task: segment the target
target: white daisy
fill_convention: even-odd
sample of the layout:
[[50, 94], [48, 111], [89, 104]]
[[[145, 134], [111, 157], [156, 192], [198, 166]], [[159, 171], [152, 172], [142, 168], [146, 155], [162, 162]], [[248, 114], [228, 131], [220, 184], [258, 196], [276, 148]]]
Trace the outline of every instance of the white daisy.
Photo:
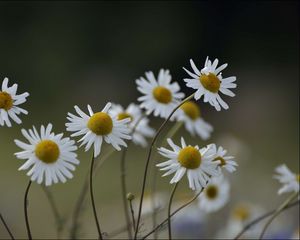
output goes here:
[[204, 188], [212, 176], [217, 176], [221, 174], [220, 169], [218, 169], [219, 161], [213, 161], [214, 157], [214, 154], [209, 154], [209, 148], [207, 147], [201, 149], [197, 146], [194, 147], [189, 145], [187, 146], [183, 138], [181, 138], [181, 147], [175, 145], [171, 139], [166, 139], [173, 150], [170, 150], [162, 147], [158, 149], [159, 153], [163, 156], [169, 159], [168, 161], [155, 165], [161, 168], [162, 171], [167, 171], [163, 176], [169, 175], [175, 172], [174, 176], [170, 182], [171, 184], [180, 181], [180, 180], [186, 172], [189, 183], [189, 187], [193, 190], [200, 190], [203, 186]]
[[2, 88], [0, 91], [0, 125], [3, 126], [6, 124], [8, 127], [12, 127], [11, 122], [9, 118], [13, 120], [18, 124], [22, 123], [21, 119], [17, 116], [21, 113], [28, 115], [28, 112], [22, 108], [19, 107], [19, 105], [25, 102], [26, 102], [26, 98], [30, 95], [26, 92], [22, 94], [18, 95], [17, 92], [18, 85], [14, 84], [10, 87], [8, 87], [8, 78], [4, 78], [3, 82], [2, 83]]
[[[225, 235], [224, 233], [223, 237], [231, 239], [235, 238], [240, 231], [248, 224], [255, 219], [261, 216], [262, 213], [265, 212], [260, 206], [254, 205], [247, 202], [239, 202], [233, 209], [227, 225]], [[257, 239], [257, 236], [261, 233], [262, 229], [262, 225], [258, 224], [256, 224], [251, 228], [246, 231], [243, 235], [242, 239]]]
[[202, 210], [208, 213], [209, 212], [214, 212], [220, 209], [228, 202], [229, 198], [229, 194], [230, 186], [228, 181], [221, 175], [221, 176], [211, 178], [211, 180], [200, 195], [198, 199], [198, 204], [201, 210]]
[[156, 80], [154, 75], [152, 71], [145, 73], [147, 80], [143, 77], [136, 80], [138, 86], [137, 88], [144, 96], [138, 98], [138, 101], [142, 102], [140, 106], [145, 109], [147, 115], [153, 112], [154, 116], [159, 116], [165, 119], [171, 112], [179, 103], [184, 96], [184, 94], [180, 92], [180, 88], [177, 82], [171, 83], [171, 76], [168, 70], [161, 69], [158, 76], [158, 80]]
[[87, 106], [89, 112], [89, 116], [85, 113], [77, 106], [74, 107], [76, 111], [79, 116], [69, 113], [67, 119], [71, 122], [66, 123], [67, 131], [74, 132], [71, 136], [73, 137], [83, 135], [85, 135], [78, 141], [81, 142], [81, 146], [86, 144], [85, 151], [88, 151], [94, 144], [94, 157], [96, 157], [100, 154], [103, 138], [107, 143], [112, 145], [117, 151], [121, 150], [121, 146], [127, 147], [127, 145], [123, 139], [131, 140], [130, 131], [127, 124], [131, 120], [128, 118], [121, 120], [117, 120], [116, 115], [115, 117], [111, 116], [108, 112], [111, 106], [111, 103], [107, 103], [103, 110], [99, 112], [94, 113], [90, 105]]
[[118, 120], [123, 120], [121, 119], [129, 118], [130, 120], [129, 124], [128, 124], [131, 131], [135, 130], [134, 131], [132, 135], [132, 141], [137, 145], [141, 145], [142, 147], [146, 147], [147, 145], [146, 137], [153, 137], [155, 133], [155, 130], [149, 126], [149, 119], [145, 116], [143, 114], [139, 106], [133, 103], [132, 103], [126, 108], [128, 109], [124, 109], [121, 105], [117, 104], [113, 104], [109, 112], [112, 116], [116, 116]]
[[75, 170], [75, 165], [79, 164], [76, 153], [73, 152], [78, 149], [77, 148], [74, 141], [69, 138], [63, 138], [63, 133], [55, 135], [52, 131], [52, 124], [48, 124], [46, 128], [42, 125], [40, 129], [40, 135], [34, 126], [27, 131], [23, 128], [21, 131], [23, 135], [28, 141], [30, 143], [25, 143], [15, 139], [15, 144], [24, 150], [15, 154], [17, 158], [27, 160], [18, 170], [26, 170], [31, 167], [31, 168], [26, 175], [31, 176], [31, 181], [35, 181], [39, 184], [41, 184], [45, 177], [45, 185], [48, 186], [53, 183], [66, 182], [66, 178], [71, 179], [73, 176], [71, 172]]
[[185, 127], [189, 133], [193, 136], [197, 135], [204, 140], [205, 140], [209, 139], [213, 130], [213, 128], [209, 123], [205, 122], [201, 115], [199, 106], [194, 102], [192, 101], [187, 101], [176, 111], [175, 116], [177, 120], [177, 121], [181, 121], [184, 122]]
[[226, 150], [222, 147], [220, 145], [218, 149], [216, 145], [217, 144], [211, 144], [209, 145], [210, 149], [210, 154], [213, 154], [214, 152], [215, 156], [214, 161], [218, 161], [220, 162], [219, 166], [224, 169], [231, 173], [235, 171], [236, 171], [236, 167], [239, 165], [233, 160], [235, 158], [232, 156], [226, 156], [227, 150]]
[[221, 71], [227, 67], [227, 64], [224, 64], [217, 68], [218, 63], [218, 59], [215, 59], [213, 63], [207, 58], [205, 62], [204, 68], [199, 71], [191, 58], [190, 63], [194, 73], [191, 72], [184, 68], [184, 69], [192, 78], [188, 78], [184, 79], [187, 86], [197, 90], [195, 94], [195, 99], [198, 100], [204, 94], [204, 102], [208, 102], [215, 107], [217, 111], [220, 111], [222, 106], [224, 109], [228, 109], [230, 107], [220, 98], [219, 92], [234, 98], [235, 94], [229, 89], [236, 88], [237, 85], [232, 82], [236, 81], [236, 77], [232, 76], [233, 77], [223, 78]]
[[290, 170], [285, 164], [281, 164], [283, 165], [278, 166], [275, 170], [278, 175], [275, 175], [274, 178], [278, 179], [281, 184], [282, 182], [283, 186], [279, 189], [278, 194], [280, 194], [288, 192], [299, 192], [299, 185], [300, 177], [299, 173], [298, 175], [290, 171]]

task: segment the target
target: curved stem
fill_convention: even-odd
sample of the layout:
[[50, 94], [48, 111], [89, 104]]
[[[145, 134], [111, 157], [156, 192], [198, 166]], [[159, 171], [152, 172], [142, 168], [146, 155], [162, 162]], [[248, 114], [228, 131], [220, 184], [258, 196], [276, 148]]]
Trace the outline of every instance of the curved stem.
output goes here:
[[[121, 186], [123, 205], [126, 222], [126, 224], [128, 232], [128, 238], [131, 239], [132, 239], [132, 233], [130, 219], [128, 206], [127, 197], [127, 193], [126, 174], [126, 157], [128, 149], [132, 142], [131, 140], [128, 144], [127, 148], [126, 148], [122, 151], [121, 160], [120, 171], [121, 169]], [[143, 114], [137, 121], [133, 127], [130, 134], [133, 136], [140, 122], [145, 116]], [[134, 219], [134, 214], [133, 216], [133, 221]], [[132, 211], [133, 211], [132, 207], [131, 210]]]
[[[85, 180], [83, 185], [78, 199], [75, 206], [73, 215], [70, 233], [70, 238], [72, 239], [76, 239], [79, 228], [78, 220], [82, 211], [84, 202], [85, 202], [87, 194], [89, 187], [89, 171], [86, 175]], [[99, 170], [102, 166], [105, 161], [115, 152], [115, 148], [111, 148], [99, 161], [95, 162], [95, 168], [94, 166], [93, 176], [96, 176]], [[134, 133], [138, 124], [143, 118], [143, 115], [136, 123], [134, 127], [133, 126], [132, 134]]]
[[95, 220], [97, 228], [98, 234], [98, 238], [101, 240], [103, 239], [100, 227], [99, 221], [97, 215], [97, 213], [94, 200], [93, 189], [93, 174], [94, 162], [95, 158], [94, 157], [94, 153], [93, 153], [91, 162], [90, 175], [90, 193], [92, 206]]
[[52, 194], [51, 192], [46, 186], [42, 185], [42, 189], [43, 189], [47, 197], [55, 219], [57, 230], [57, 237], [59, 238], [64, 226], [64, 222], [61, 216], [60, 215], [57, 207]]
[[[129, 201], [131, 213], [132, 221], [132, 225], [135, 232], [135, 220], [134, 211], [132, 203], [132, 202], [131, 198]], [[129, 223], [131, 227], [131, 223], [129, 221]]]
[[31, 231], [30, 232], [30, 227], [29, 223], [27, 210], [28, 200], [27, 200], [30, 187], [32, 183], [32, 181], [29, 181], [29, 182], [26, 189], [24, 197], [24, 210], [25, 220], [26, 226], [28, 237], [29, 240], [33, 239], [32, 238]]
[[171, 222], [171, 207], [173, 198], [177, 187], [179, 183], [180, 182], [177, 182], [174, 187], [170, 196], [170, 198], [168, 206], [168, 232], [169, 240], [173, 239], [172, 238]]
[[[153, 212], [152, 215], [152, 224], [154, 228], [157, 224], [157, 220], [156, 222], [157, 216], [157, 211], [155, 201], [156, 188], [157, 178], [157, 173], [159, 172], [154, 170], [153, 172], [151, 188], [151, 203]], [[183, 124], [183, 122], [177, 122], [177, 123], [173, 125], [173, 126], [168, 132], [166, 135], [166, 138], [163, 139], [162, 146], [165, 146], [166, 141], [165, 141], [166, 139], [174, 137]], [[158, 236], [156, 230], [154, 233], [153, 239], [157, 239]], [[153, 170], [155, 168], [155, 164], [153, 164], [152, 167]]]
[[147, 176], [149, 163], [150, 161], [153, 147], [157, 139], [161, 132], [172, 116], [180, 106], [194, 97], [194, 94], [192, 94], [181, 102], [177, 106], [169, 115], [166, 120], [165, 120], [157, 131], [155, 135], [152, 140], [148, 154], [145, 167], [143, 179], [141, 195], [139, 206], [137, 221], [137, 224], [134, 236], [134, 239], [138, 238], [137, 237], [139, 226], [141, 215], [142, 208], [144, 195], [146, 183]]
[[127, 193], [126, 178], [125, 160], [126, 158], [127, 148], [122, 151], [121, 162], [121, 188], [123, 205], [126, 222], [127, 229], [128, 233], [128, 238], [131, 239], [132, 239], [132, 234], [130, 220], [128, 205], [127, 199], [126, 197]]
[[[79, 229], [79, 227], [78, 220], [82, 211], [83, 207], [83, 205], [85, 201], [89, 187], [89, 171], [86, 175], [84, 183], [81, 189], [81, 191], [78, 199], [75, 206], [73, 215], [72, 220], [71, 228], [70, 233], [70, 238], [72, 239], [76, 239], [77, 237], [77, 233]], [[96, 162], [94, 167], [93, 176], [96, 176], [97, 173], [100, 168], [106, 159], [108, 159], [115, 151], [115, 149], [113, 147], [109, 152]]]
[[190, 204], [195, 200], [196, 200], [201, 193], [202, 193], [203, 189], [198, 193], [191, 199], [180, 207], [175, 210], [171, 215], [170, 213], [170, 217], [169, 217], [163, 221], [152, 230], [144, 236], [143, 235], [142, 239], [145, 239], [153, 233], [165, 225], [168, 221], [168, 219], [172, 217], [178, 212]]
[[4, 219], [1, 213], [0, 214], [0, 218], [3, 224], [11, 238], [13, 240], [15, 239], [7, 224]]
[[[235, 240], [239, 239], [245, 232], [253, 226], [257, 224], [266, 218], [274, 214], [277, 210], [278, 209], [274, 209], [255, 219], [245, 226], [238, 234], [234, 239]], [[286, 210], [299, 204], [300, 202], [300, 200], [298, 200], [294, 202], [287, 205], [283, 210]]]
[[289, 203], [290, 203], [298, 196], [299, 192], [296, 192], [290, 196], [287, 200], [280, 205], [272, 216], [267, 222], [264, 226], [262, 231], [259, 237], [259, 239], [262, 239], [267, 229], [272, 222], [286, 207]]

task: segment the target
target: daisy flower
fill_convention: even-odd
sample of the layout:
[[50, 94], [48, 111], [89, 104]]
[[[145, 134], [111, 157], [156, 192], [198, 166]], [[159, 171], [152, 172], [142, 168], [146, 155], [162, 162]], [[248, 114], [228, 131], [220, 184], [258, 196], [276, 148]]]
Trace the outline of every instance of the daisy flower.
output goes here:
[[23, 128], [21, 131], [23, 135], [28, 141], [28, 144], [18, 140], [14, 140], [17, 146], [23, 149], [23, 151], [15, 153], [17, 158], [27, 160], [18, 170], [26, 170], [31, 168], [26, 175], [31, 176], [31, 181], [35, 181], [40, 185], [44, 180], [46, 186], [50, 186], [52, 183], [65, 182], [67, 178], [71, 179], [73, 176], [71, 172], [75, 170], [75, 165], [79, 164], [79, 160], [77, 158], [77, 154], [73, 152], [78, 149], [77, 148], [74, 141], [69, 138], [63, 138], [63, 134], [54, 134], [52, 131], [52, 124], [48, 124], [45, 128], [42, 124], [39, 134], [34, 126], [27, 131]]
[[200, 209], [208, 213], [210, 212], [214, 212], [220, 209], [228, 202], [229, 198], [229, 194], [230, 186], [227, 180], [221, 175], [221, 176], [211, 178], [211, 180], [200, 195], [198, 199], [198, 205]]
[[201, 149], [197, 146], [194, 147], [186, 144], [183, 138], [181, 138], [181, 147], [175, 145], [171, 139], [167, 139], [169, 145], [171, 146], [172, 150], [167, 149], [162, 147], [158, 149], [159, 153], [163, 156], [169, 159], [169, 160], [162, 163], [155, 165], [163, 171], [168, 171], [162, 176], [166, 176], [175, 173], [174, 177], [170, 181], [171, 184], [179, 182], [186, 172], [189, 183], [189, 187], [193, 190], [200, 190], [203, 186], [204, 188], [212, 176], [217, 176], [221, 173], [217, 166], [221, 163], [218, 161], [213, 161], [214, 155], [209, 153], [209, 148], [207, 147]]
[[278, 194], [280, 194], [288, 192], [299, 192], [299, 185], [300, 177], [299, 173], [298, 175], [290, 171], [290, 170], [285, 164], [281, 164], [283, 165], [278, 166], [275, 170], [278, 175], [275, 175], [274, 178], [278, 179], [281, 184], [282, 182], [283, 186], [279, 189]]
[[22, 123], [21, 119], [17, 116], [21, 113], [28, 115], [28, 112], [22, 108], [19, 107], [19, 105], [25, 102], [26, 102], [26, 98], [30, 95], [26, 92], [18, 95], [17, 92], [18, 85], [14, 84], [10, 87], [8, 87], [8, 78], [4, 78], [3, 82], [2, 83], [2, 88], [0, 91], [0, 125], [3, 126], [6, 124], [8, 127], [12, 127], [11, 122], [9, 118], [13, 120], [18, 124]]
[[229, 89], [236, 88], [237, 85], [234, 83], [236, 81], [236, 77], [232, 76], [233, 77], [223, 78], [221, 71], [227, 67], [227, 64], [224, 64], [217, 68], [218, 63], [218, 59], [215, 59], [213, 63], [207, 58], [204, 67], [199, 71], [191, 58], [190, 62], [191, 66], [194, 72], [193, 73], [184, 68], [184, 70], [193, 78], [188, 78], [184, 79], [187, 86], [197, 90], [195, 94], [195, 99], [198, 100], [203, 94], [204, 98], [204, 102], [208, 102], [215, 107], [217, 111], [220, 111], [222, 106], [224, 109], [228, 109], [230, 107], [220, 98], [220, 92], [233, 98], [236, 95]]
[[210, 153], [213, 154], [214, 152], [215, 156], [214, 161], [218, 161], [220, 162], [219, 166], [224, 169], [231, 173], [235, 171], [236, 171], [236, 167], [239, 165], [233, 160], [235, 158], [232, 156], [226, 156], [227, 150], [226, 150], [222, 147], [220, 145], [218, 149], [216, 145], [217, 144], [211, 144], [209, 145], [210, 149]]
[[154, 75], [152, 71], [145, 73], [146, 79], [142, 77], [136, 80], [138, 92], [139, 90], [144, 96], [137, 98], [141, 103], [142, 108], [146, 109], [147, 116], [153, 112], [154, 116], [159, 116], [163, 118], [167, 118], [167, 117], [171, 112], [181, 101], [184, 96], [184, 94], [180, 92], [180, 88], [177, 82], [171, 83], [171, 76], [168, 70], [161, 69], [158, 76], [158, 80], [156, 80]]
[[126, 147], [127, 145], [123, 139], [131, 140], [130, 131], [126, 123], [131, 122], [129, 118], [118, 120], [116, 116], [115, 117], [111, 116], [108, 112], [111, 106], [111, 103], [107, 103], [103, 110], [99, 112], [94, 113], [90, 105], [87, 106], [89, 113], [89, 115], [85, 113], [77, 106], [73, 107], [79, 116], [69, 113], [67, 119], [71, 122], [66, 123], [67, 131], [74, 132], [71, 136], [73, 137], [77, 136], [84, 135], [78, 142], [82, 142], [80, 146], [86, 145], [84, 150], [87, 151], [94, 145], [94, 157], [97, 157], [100, 153], [103, 140], [107, 143], [112, 145], [116, 150], [120, 151], [122, 146]]
[[198, 135], [201, 139], [205, 140], [209, 139], [213, 130], [213, 128], [209, 123], [205, 122], [201, 115], [199, 106], [194, 102], [192, 101], [187, 101], [176, 111], [175, 116], [177, 120], [177, 121], [181, 121], [184, 122], [185, 127], [189, 133], [193, 136]]
[[[225, 227], [220, 233], [217, 239], [231, 239], [235, 238], [240, 231], [248, 224], [255, 219], [261, 216], [262, 212], [264, 212], [264, 209], [263, 209], [259, 206], [247, 203], [248, 202], [241, 202], [243, 203], [238, 203], [233, 209], [229, 218], [229, 220], [225, 226]], [[262, 229], [262, 227], [260, 224], [256, 224], [249, 229], [244, 233], [242, 238], [245, 239], [257, 239], [257, 236], [261, 233]]]
[[145, 116], [143, 114], [139, 106], [133, 103], [131, 103], [125, 110], [121, 105], [115, 104], [114, 103], [109, 111], [109, 112], [112, 116], [116, 116], [118, 120], [122, 120], [128, 118], [131, 120], [128, 124], [129, 127], [132, 132], [132, 141], [137, 145], [141, 145], [142, 147], [146, 147], [147, 145], [146, 137], [153, 137], [155, 133], [154, 129], [149, 126], [149, 119]]

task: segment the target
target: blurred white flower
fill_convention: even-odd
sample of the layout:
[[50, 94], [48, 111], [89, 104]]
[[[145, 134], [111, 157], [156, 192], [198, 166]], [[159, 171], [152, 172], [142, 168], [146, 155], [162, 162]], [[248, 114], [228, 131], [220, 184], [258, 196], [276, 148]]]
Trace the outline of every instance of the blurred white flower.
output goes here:
[[145, 95], [138, 98], [141, 103], [140, 107], [146, 109], [147, 116], [153, 112], [154, 116], [159, 116], [163, 118], [167, 118], [167, 117], [176, 106], [177, 106], [184, 96], [184, 94], [180, 92], [180, 88], [177, 82], [171, 83], [171, 76], [168, 70], [161, 69], [158, 76], [158, 80], [156, 80], [154, 75], [152, 71], [145, 73], [146, 79], [142, 77], [136, 80], [137, 86], [138, 91]]
[[172, 150], [167, 149], [162, 147], [157, 150], [163, 156], [169, 159], [169, 160], [162, 163], [156, 165], [162, 171], [168, 171], [162, 176], [167, 176], [171, 174], [175, 173], [174, 177], [170, 181], [171, 184], [176, 183], [181, 180], [181, 179], [186, 172], [189, 183], [189, 187], [193, 190], [200, 190], [203, 186], [204, 188], [212, 176], [217, 176], [221, 174], [221, 172], [217, 166], [221, 163], [218, 161], [213, 161], [215, 154], [209, 154], [209, 148], [205, 147], [201, 149], [197, 146], [194, 147], [189, 145], [187, 146], [183, 138], [181, 138], [181, 147], [175, 145], [171, 139], [167, 139], [167, 140], [172, 149]]
[[149, 119], [145, 116], [143, 114], [139, 106], [133, 103], [131, 103], [125, 110], [121, 105], [117, 104], [113, 104], [110, 110], [109, 109], [109, 114], [110, 114], [114, 117], [116, 116], [118, 120], [121, 120], [129, 117], [130, 121], [128, 124], [131, 131], [133, 131], [132, 137], [132, 141], [137, 145], [142, 145], [140, 146], [145, 147], [147, 146], [147, 142], [146, 137], [153, 137], [155, 133], [155, 130], [149, 126]]
[[123, 139], [131, 139], [130, 130], [127, 124], [131, 120], [128, 118], [121, 120], [117, 120], [117, 117], [110, 116], [108, 113], [109, 108], [111, 107], [111, 103], [107, 103], [103, 110], [99, 112], [94, 113], [92, 109], [89, 104], [88, 106], [89, 116], [85, 113], [77, 106], [74, 107], [76, 111], [79, 116], [69, 113], [67, 119], [71, 122], [66, 123], [67, 131], [74, 132], [71, 136], [73, 137], [77, 136], [84, 135], [78, 142], [82, 142], [80, 146], [85, 145], [85, 151], [88, 151], [94, 144], [94, 157], [96, 157], [100, 154], [102, 145], [103, 139], [109, 144], [111, 144], [117, 151], [121, 150], [121, 146], [127, 147], [127, 145]]
[[218, 59], [215, 59], [213, 63], [207, 58], [204, 67], [199, 71], [191, 58], [190, 63], [194, 73], [191, 72], [184, 68], [184, 70], [193, 78], [188, 78], [184, 79], [187, 86], [197, 90], [195, 93], [195, 99], [198, 100], [203, 94], [204, 98], [204, 102], [209, 102], [213, 106], [214, 106], [217, 111], [220, 111], [222, 107], [227, 110], [229, 107], [221, 98], [219, 94], [220, 92], [233, 98], [236, 95], [229, 89], [236, 88], [237, 85], [232, 82], [236, 81], [236, 77], [223, 78], [221, 71], [227, 67], [227, 64], [224, 64], [217, 68], [218, 63]]
[[214, 161], [218, 161], [220, 162], [219, 166], [224, 169], [231, 173], [235, 171], [236, 171], [236, 167], [239, 165], [233, 160], [235, 158], [232, 156], [226, 156], [227, 150], [220, 146], [217, 148], [216, 144], [209, 144], [210, 152], [212, 155], [214, 152], [215, 156]]
[[283, 184], [283, 186], [279, 189], [278, 194], [280, 194], [290, 192], [299, 192], [299, 185], [300, 177], [299, 173], [298, 175], [290, 171], [290, 169], [284, 164], [282, 164], [275, 169], [275, 172], [279, 175], [275, 175], [274, 178], [278, 180], [279, 182]]
[[46, 128], [42, 125], [39, 134], [35, 127], [27, 131], [22, 128], [22, 133], [29, 143], [25, 143], [15, 139], [15, 144], [24, 150], [15, 154], [17, 158], [27, 160], [18, 170], [26, 170], [31, 167], [31, 168], [26, 175], [31, 176], [31, 181], [35, 181], [39, 184], [41, 184], [45, 177], [45, 185], [48, 186], [53, 183], [66, 182], [66, 178], [71, 179], [73, 176], [71, 172], [75, 170], [75, 165], [79, 164], [79, 160], [77, 158], [77, 154], [73, 152], [78, 149], [77, 148], [74, 141], [69, 138], [63, 138], [63, 133], [55, 135], [52, 131], [52, 124], [48, 124]]
[[229, 183], [222, 175], [217, 177], [212, 177], [211, 180], [205, 188], [198, 198], [198, 204], [201, 210], [202, 210], [208, 213], [217, 211], [223, 207], [227, 203], [229, 199], [229, 195], [230, 187]]
[[[143, 203], [142, 214], [143, 216], [147, 216], [151, 214], [155, 211], [158, 213], [158, 212], [163, 210], [165, 208], [168, 201], [168, 195], [164, 192], [155, 192], [154, 196], [152, 197], [150, 193], [146, 193], [144, 197]], [[138, 209], [135, 210], [138, 211]], [[137, 205], [136, 207], [138, 207]]]
[[175, 118], [179, 121], [185, 122], [184, 123], [185, 127], [189, 133], [193, 136], [198, 135], [201, 139], [205, 140], [209, 139], [213, 130], [213, 128], [209, 123], [205, 122], [201, 115], [199, 106], [194, 102], [192, 101], [187, 101], [177, 110], [175, 114]]
[[22, 122], [18, 115], [21, 113], [28, 115], [28, 112], [22, 108], [19, 107], [19, 105], [24, 103], [29, 95], [30, 94], [26, 92], [18, 95], [17, 92], [18, 85], [14, 84], [10, 87], [8, 87], [8, 78], [4, 78], [0, 92], [0, 125], [3, 126], [6, 124], [9, 127], [13, 126], [11, 124], [10, 118], [16, 122], [17, 124], [21, 124]]
[[[230, 216], [229, 220], [223, 229], [221, 229], [218, 234], [217, 239], [232, 239], [236, 237], [237, 235], [247, 224], [263, 214], [264, 213], [263, 209], [258, 206], [248, 203], [242, 202], [244, 203], [238, 203], [233, 209]], [[257, 239], [262, 230], [262, 225], [256, 224], [251, 228], [246, 231], [241, 238], [242, 239]]]

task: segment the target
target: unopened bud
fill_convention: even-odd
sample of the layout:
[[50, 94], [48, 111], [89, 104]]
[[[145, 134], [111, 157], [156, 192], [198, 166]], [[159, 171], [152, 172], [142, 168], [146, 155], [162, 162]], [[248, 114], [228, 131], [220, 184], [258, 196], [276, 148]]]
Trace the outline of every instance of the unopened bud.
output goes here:
[[135, 197], [132, 193], [128, 193], [126, 197], [127, 197], [127, 200], [132, 201]]

